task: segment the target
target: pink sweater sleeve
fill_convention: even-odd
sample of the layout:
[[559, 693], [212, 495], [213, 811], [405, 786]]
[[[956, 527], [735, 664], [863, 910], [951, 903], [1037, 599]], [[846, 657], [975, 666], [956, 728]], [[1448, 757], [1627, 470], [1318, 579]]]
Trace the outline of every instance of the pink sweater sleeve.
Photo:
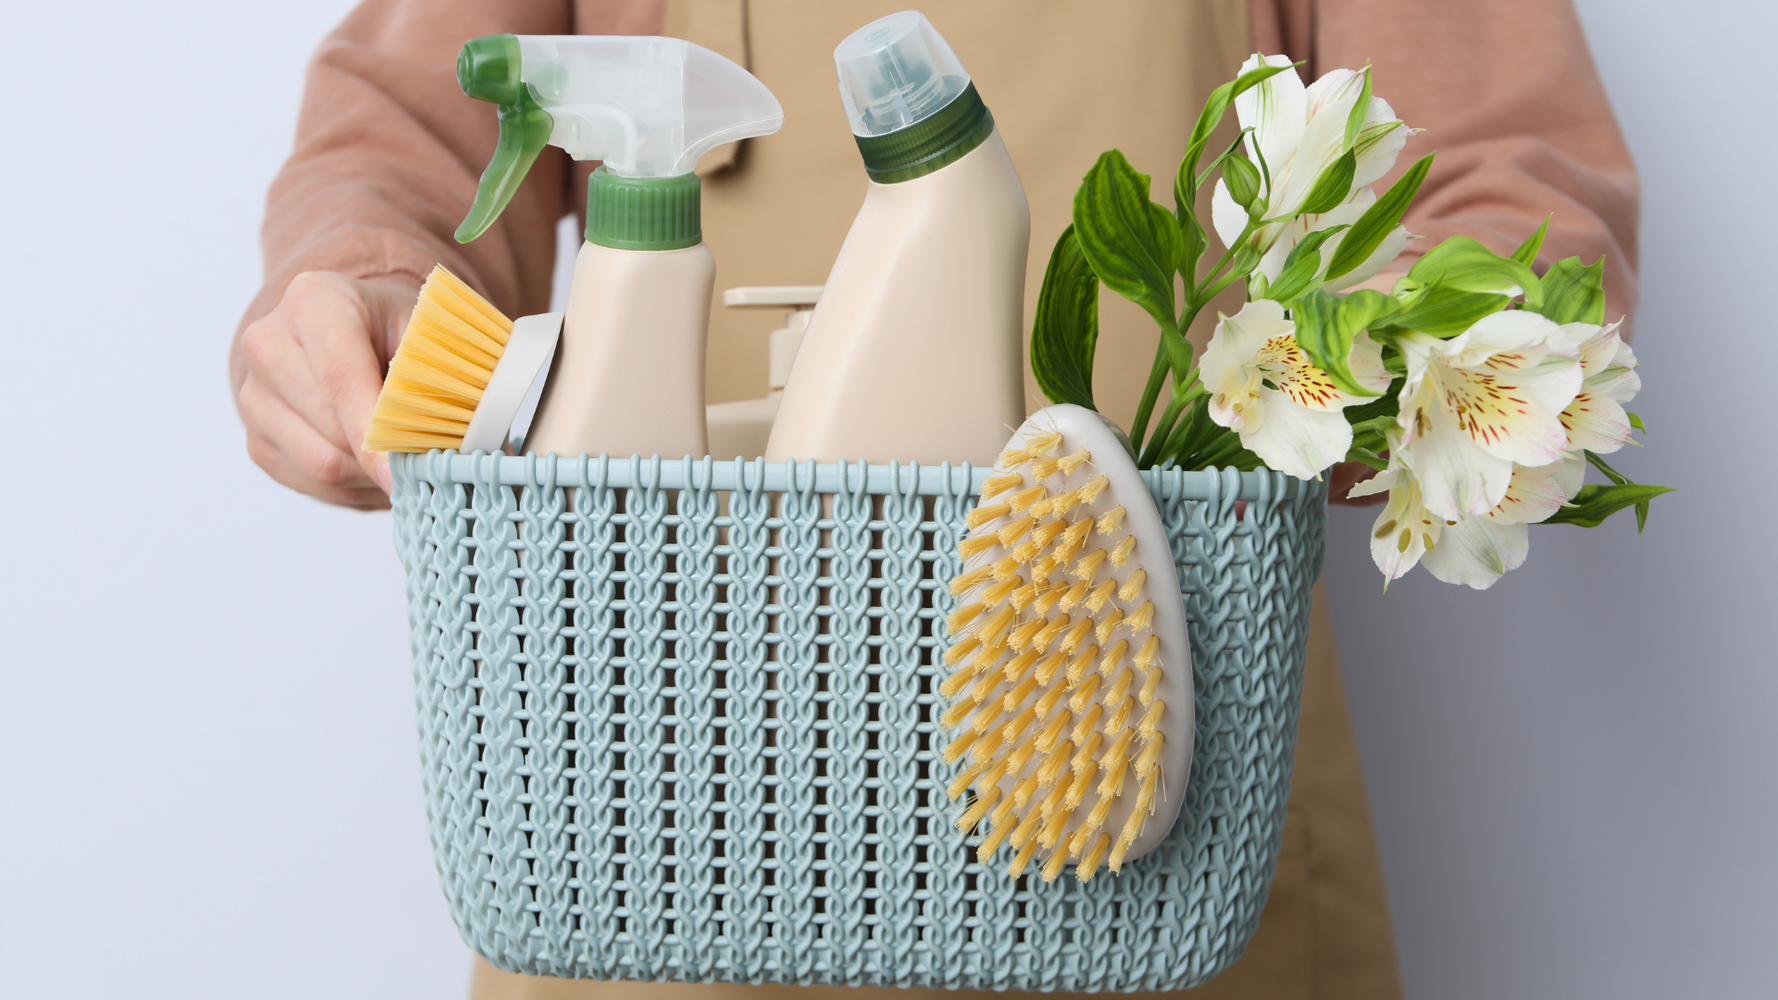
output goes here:
[[510, 316], [543, 311], [549, 302], [557, 220], [572, 209], [568, 160], [554, 147], [545, 150], [497, 224], [468, 246], [457, 244], [451, 236], [472, 202], [480, 173], [495, 149], [498, 122], [493, 106], [463, 96], [455, 80], [456, 55], [465, 39], [488, 34], [658, 33], [664, 0], [365, 0], [322, 42], [309, 67], [293, 152], [270, 186], [262, 235], [266, 282], [243, 316], [242, 327], [274, 308], [291, 278], [306, 270], [333, 270], [355, 277], [405, 276], [417, 284], [435, 263], [442, 263], [470, 282]]
[[1393, 173], [1378, 185], [1379, 193], [1422, 155], [1437, 150], [1437, 160], [1404, 224], [1421, 238], [1408, 252], [1419, 253], [1452, 235], [1469, 235], [1506, 254], [1532, 233], [1546, 215], [1554, 214], [1538, 267], [1574, 255], [1589, 263], [1604, 256], [1608, 319], [1628, 315], [1636, 302], [1638, 191], [1635, 170], [1588, 50], [1577, 16], [1568, 0], [1252, 0], [1254, 46], [1305, 61], [1308, 80], [1329, 69], [1373, 64], [1375, 88], [1410, 126], [1426, 130], [1411, 138]]

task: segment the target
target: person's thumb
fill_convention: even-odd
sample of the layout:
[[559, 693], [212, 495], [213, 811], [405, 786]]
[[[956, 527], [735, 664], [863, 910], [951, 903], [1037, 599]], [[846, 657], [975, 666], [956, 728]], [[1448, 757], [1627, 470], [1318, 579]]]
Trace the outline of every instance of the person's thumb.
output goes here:
[[355, 450], [355, 455], [367, 474], [387, 494], [393, 490], [388, 454], [364, 450], [363, 445], [383, 377], [403, 334], [418, 295], [418, 285], [405, 277], [381, 279], [356, 280], [354, 284], [362, 304], [369, 345], [376, 355], [376, 385], [366, 384], [349, 398], [341, 400], [340, 415], [344, 431]]

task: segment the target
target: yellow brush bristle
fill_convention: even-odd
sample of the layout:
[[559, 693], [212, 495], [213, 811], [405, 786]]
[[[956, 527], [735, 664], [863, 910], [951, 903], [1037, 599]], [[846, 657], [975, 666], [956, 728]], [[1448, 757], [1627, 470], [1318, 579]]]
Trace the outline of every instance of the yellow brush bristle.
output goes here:
[[1082, 449], [1058, 459], [1057, 464], [1059, 470], [1064, 474], [1072, 474], [1081, 466], [1090, 461], [1090, 455], [1086, 450]]
[[973, 529], [1011, 513], [1010, 505], [1002, 503], [988, 506], [979, 506], [970, 510], [966, 516], [966, 523], [969, 528]]
[[1085, 583], [1091, 583], [1100, 567], [1106, 561], [1108, 554], [1105, 549], [1095, 549], [1080, 558], [1074, 571], [1074, 575]]
[[1127, 640], [1120, 639], [1109, 648], [1099, 667], [1101, 674], [1105, 676], [1111, 676], [1115, 671], [1127, 652], [1129, 644]]
[[1143, 749], [1138, 755], [1133, 765], [1135, 771], [1139, 777], [1146, 777], [1158, 761], [1164, 745], [1164, 734], [1157, 733], [1147, 739]]
[[422, 289], [377, 401], [362, 447], [371, 452], [423, 452], [435, 448], [455, 448], [461, 444], [468, 424], [511, 334], [512, 322], [443, 266], [435, 266]]
[[996, 545], [996, 539], [991, 535], [983, 535], [979, 536], [972, 536], [963, 540], [959, 546], [961, 554], [966, 561], [990, 550]]
[[960, 597], [969, 590], [991, 578], [993, 570], [991, 566], [983, 566], [966, 572], [960, 575], [953, 580], [950, 587], [950, 591], [953, 597]]
[[1074, 659], [1069, 662], [1066, 675], [1067, 685], [1072, 686], [1079, 683], [1081, 679], [1097, 658], [1100, 651], [1098, 646], [1088, 644]]
[[981, 496], [984, 501], [1005, 491], [1023, 485], [1023, 475], [1016, 473], [991, 475], [985, 480]]
[[[957, 735], [940, 753], [947, 763], [968, 765], [947, 790], [956, 799], [975, 789], [975, 798], [957, 819], [959, 827], [983, 832], [977, 854], [985, 861], [1003, 846], [1013, 852], [1007, 871], [1022, 874], [1036, 854], [1048, 851], [1041, 877], [1055, 879], [1072, 857], [1083, 881], [1102, 868], [1121, 866], [1152, 807], [1164, 741], [1159, 733], [1161, 668], [1147, 571], [1126, 528], [1127, 512], [1085, 448], [1069, 447], [1060, 432], [1015, 439], [984, 486], [982, 501], [966, 517], [969, 533], [959, 546], [966, 559], [987, 558], [951, 582], [958, 605], [945, 622], [954, 643], [943, 662], [955, 668], [937, 688], [947, 704], [938, 721]], [[1150, 791], [1144, 814], [1105, 830], [1117, 802], [1134, 800], [1139, 786]]]
[[1086, 604], [1089, 609], [1095, 613], [1100, 612], [1116, 591], [1118, 582], [1114, 579], [1109, 579], [1096, 586], [1087, 599]]
[[1097, 527], [1100, 533], [1108, 535], [1118, 530], [1126, 513], [1124, 508], [1120, 506], [1098, 517]]
[[1143, 686], [1139, 694], [1139, 700], [1144, 706], [1148, 706], [1153, 700], [1163, 678], [1162, 670], [1157, 669], [1150, 669], [1147, 673]]
[[961, 639], [951, 645], [944, 654], [943, 660], [946, 665], [953, 665], [962, 660], [981, 645], [981, 638], [972, 635]]
[[1113, 566], [1119, 568], [1123, 567], [1133, 553], [1136, 541], [1134, 536], [1127, 536], [1111, 550], [1110, 560]]
[[963, 795], [973, 783], [975, 778], [985, 769], [980, 765], [972, 765], [965, 768], [947, 788], [947, 794], [954, 799]]

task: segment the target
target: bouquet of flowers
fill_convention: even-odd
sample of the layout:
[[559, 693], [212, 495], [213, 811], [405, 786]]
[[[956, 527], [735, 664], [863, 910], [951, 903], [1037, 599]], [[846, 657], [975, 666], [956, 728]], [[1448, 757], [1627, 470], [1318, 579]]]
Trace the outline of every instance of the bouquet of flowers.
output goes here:
[[[1507, 257], [1471, 238], [1454, 236], [1420, 256], [1388, 293], [1357, 286], [1378, 276], [1414, 239], [1400, 224], [1434, 157], [1419, 159], [1380, 197], [1370, 186], [1390, 172], [1411, 131], [1372, 90], [1371, 70], [1334, 70], [1305, 88], [1285, 56], [1254, 56], [1208, 99], [1176, 175], [1172, 211], [1149, 200], [1149, 180], [1114, 149], [1101, 156], [1075, 195], [1072, 224], [1057, 241], [1043, 280], [1029, 349], [1036, 380], [1052, 402], [1094, 407], [1092, 381], [1100, 284], [1140, 305], [1159, 325], [1159, 343], [1129, 437], [1140, 467], [1268, 467], [1308, 480], [1340, 461], [1362, 462], [1379, 471], [1348, 495], [1389, 494], [1373, 529], [1372, 554], [1387, 583], [1421, 563], [1439, 580], [1485, 589], [1525, 560], [1530, 523], [1596, 524], [1633, 506], [1641, 529], [1651, 499], [1670, 488], [1634, 483], [1601, 458], [1629, 444], [1643, 422], [1624, 408], [1641, 386], [1635, 355], [1604, 316], [1603, 261], [1560, 260], [1539, 275], [1533, 270], [1549, 221]], [[1200, 359], [1183, 334], [1206, 305], [1236, 282], [1245, 282], [1245, 305], [1220, 319]], [[1210, 137], [1232, 103], [1242, 129], [1234, 142], [1200, 169]], [[1216, 254], [1194, 209], [1197, 192], [1215, 175], [1210, 223], [1224, 249]], [[1583, 484], [1589, 464], [1610, 483]]]

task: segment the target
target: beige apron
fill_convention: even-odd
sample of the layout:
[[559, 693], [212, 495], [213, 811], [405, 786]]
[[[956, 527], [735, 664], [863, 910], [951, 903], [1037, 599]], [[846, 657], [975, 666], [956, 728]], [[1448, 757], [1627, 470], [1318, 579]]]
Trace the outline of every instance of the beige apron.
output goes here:
[[[1236, 70], [1248, 50], [1248, 0], [928, 0], [921, 8], [951, 42], [993, 113], [1029, 196], [1032, 226], [1027, 319], [1053, 243], [1069, 222], [1073, 192], [1100, 152], [1116, 147], [1154, 180], [1154, 197], [1170, 206], [1172, 176], [1205, 95]], [[905, 7], [906, 0], [669, 0], [666, 32], [693, 40], [748, 66], [781, 99], [787, 124], [779, 134], [713, 153], [704, 163], [704, 228], [717, 262], [717, 287], [822, 284], [865, 192], [866, 179], [837, 94], [831, 51], [847, 34], [871, 20]], [[1294, 781], [1278, 870], [1260, 926], [1243, 959], [1212, 983], [1189, 993], [1190, 998], [1394, 998], [1400, 995], [1384, 891], [1330, 627], [1317, 591]], [[570, 981], [505, 974], [477, 959], [472, 1000], [889, 1000], [966, 999], [968, 991]], [[1097, 358], [1096, 397], [1104, 411], [1127, 426], [1154, 352], [1156, 330], [1146, 313], [1106, 292]], [[712, 319], [707, 378], [712, 402], [763, 396], [766, 387], [767, 337], [783, 318], [773, 311], [725, 310], [718, 304]], [[1045, 403], [1027, 377], [1030, 409]]]

